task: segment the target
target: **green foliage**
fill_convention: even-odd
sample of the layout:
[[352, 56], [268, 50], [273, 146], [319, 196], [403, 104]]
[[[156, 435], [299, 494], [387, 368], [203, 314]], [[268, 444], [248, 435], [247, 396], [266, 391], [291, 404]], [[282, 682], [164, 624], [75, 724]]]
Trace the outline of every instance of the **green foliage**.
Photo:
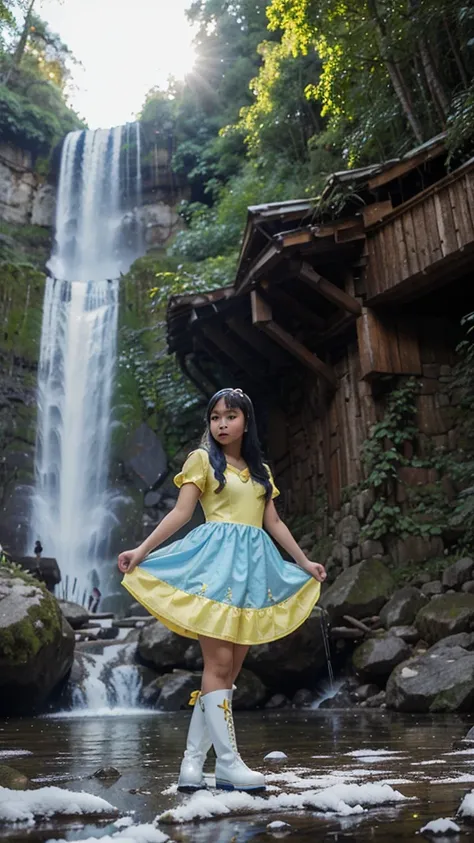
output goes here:
[[417, 488], [405, 486], [409, 505], [404, 507], [395, 501], [396, 484], [403, 485], [399, 473], [400, 467], [431, 467], [431, 463], [417, 459], [412, 455], [418, 431], [416, 424], [416, 396], [420, 386], [415, 379], [409, 379], [390, 392], [384, 417], [372, 427], [369, 438], [365, 441], [362, 451], [362, 460], [367, 474], [364, 486], [374, 489], [376, 499], [372, 509], [372, 521], [363, 527], [363, 538], [379, 539], [389, 535], [405, 538], [412, 536], [428, 537], [441, 534], [447, 525], [447, 503], [445, 494], [440, 482]]
[[52, 149], [67, 133], [84, 125], [73, 111], [68, 107], [65, 97], [65, 87], [69, 77], [68, 64], [73, 58], [67, 46], [54, 34], [50, 32], [45, 22], [34, 14], [25, 22], [23, 34], [18, 33], [14, 19], [0, 11], [0, 30], [9, 34], [7, 50], [0, 33], [0, 131], [3, 139], [33, 153], [33, 158], [42, 157], [41, 167], [43, 174], [47, 174], [48, 167], [47, 162]]

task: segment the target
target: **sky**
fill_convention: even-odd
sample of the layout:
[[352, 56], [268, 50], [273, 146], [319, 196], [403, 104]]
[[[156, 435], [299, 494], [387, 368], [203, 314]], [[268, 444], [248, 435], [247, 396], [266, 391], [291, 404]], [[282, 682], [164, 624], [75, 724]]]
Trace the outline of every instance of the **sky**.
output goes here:
[[191, 43], [192, 30], [184, 14], [191, 0], [39, 0], [36, 11], [64, 41], [84, 67], [73, 67], [73, 84], [69, 100], [70, 104], [87, 123], [91, 129], [112, 127], [133, 120], [143, 104], [147, 92], [156, 85], [165, 85], [169, 74], [181, 78], [192, 68], [193, 54]]

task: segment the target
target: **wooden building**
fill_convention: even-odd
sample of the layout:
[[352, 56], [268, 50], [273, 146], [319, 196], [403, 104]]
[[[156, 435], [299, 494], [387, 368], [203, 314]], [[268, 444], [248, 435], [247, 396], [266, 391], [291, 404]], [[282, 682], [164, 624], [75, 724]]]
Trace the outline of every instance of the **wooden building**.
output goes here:
[[474, 158], [448, 172], [444, 138], [440, 136], [398, 159], [374, 166], [331, 175], [319, 201], [300, 200], [250, 207], [234, 286], [202, 295], [173, 297], [168, 306], [168, 343], [187, 373], [206, 396], [225, 385], [243, 388], [254, 400], [263, 429], [266, 450], [283, 491], [287, 513], [311, 513], [319, 489], [326, 489], [331, 510], [339, 510], [344, 489], [361, 483], [361, 447], [375, 421], [383, 413], [386, 395], [397, 377], [411, 375], [421, 380], [418, 402], [419, 453], [433, 445], [447, 448], [456, 446], [452, 409], [445, 385], [454, 362], [462, 315], [474, 309], [473, 281], [474, 253]]

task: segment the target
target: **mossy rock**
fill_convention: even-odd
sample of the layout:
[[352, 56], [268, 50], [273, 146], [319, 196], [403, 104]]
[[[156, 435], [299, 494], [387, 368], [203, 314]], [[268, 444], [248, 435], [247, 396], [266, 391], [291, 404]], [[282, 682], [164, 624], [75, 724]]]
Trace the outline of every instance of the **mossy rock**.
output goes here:
[[0, 565], [0, 714], [11, 715], [34, 713], [44, 705], [55, 688], [64, 678], [71, 668], [74, 649], [74, 632], [63, 618], [56, 599], [35, 579], [12, 566]]
[[17, 770], [7, 765], [0, 764], [0, 787], [4, 787], [13, 790], [24, 790], [28, 788], [30, 784], [29, 779], [23, 774]]
[[333, 624], [345, 615], [350, 615], [356, 618], [361, 618], [378, 613], [382, 607], [389, 599], [395, 588], [395, 583], [388, 569], [380, 560], [370, 559], [359, 563], [345, 570], [323, 594], [320, 604], [328, 613]]
[[424, 654], [406, 661], [395, 668], [388, 681], [386, 691], [386, 702], [388, 707], [400, 711], [413, 713], [424, 712], [440, 712], [471, 711], [474, 700], [474, 654], [459, 647], [452, 647], [444, 652], [440, 649], [435, 652], [431, 650]]
[[421, 637], [429, 643], [433, 644], [450, 635], [470, 631], [474, 623], [474, 594], [442, 594], [431, 600], [429, 604], [422, 608], [416, 616], [415, 623]]

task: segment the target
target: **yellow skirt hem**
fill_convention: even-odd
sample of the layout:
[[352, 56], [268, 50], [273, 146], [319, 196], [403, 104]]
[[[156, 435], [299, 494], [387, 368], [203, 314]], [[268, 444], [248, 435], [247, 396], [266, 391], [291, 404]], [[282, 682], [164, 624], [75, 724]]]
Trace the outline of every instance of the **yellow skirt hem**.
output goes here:
[[[240, 608], [179, 590], [143, 570], [136, 568], [131, 574], [125, 575], [122, 584], [136, 600], [144, 606], [148, 612], [173, 632], [196, 641], [200, 635], [239, 644], [252, 645], [268, 643], [289, 635], [307, 620], [320, 596], [320, 583], [313, 579], [308, 580], [295, 594], [280, 603], [259, 609]], [[196, 618], [189, 626], [185, 623], [192, 617]]]

